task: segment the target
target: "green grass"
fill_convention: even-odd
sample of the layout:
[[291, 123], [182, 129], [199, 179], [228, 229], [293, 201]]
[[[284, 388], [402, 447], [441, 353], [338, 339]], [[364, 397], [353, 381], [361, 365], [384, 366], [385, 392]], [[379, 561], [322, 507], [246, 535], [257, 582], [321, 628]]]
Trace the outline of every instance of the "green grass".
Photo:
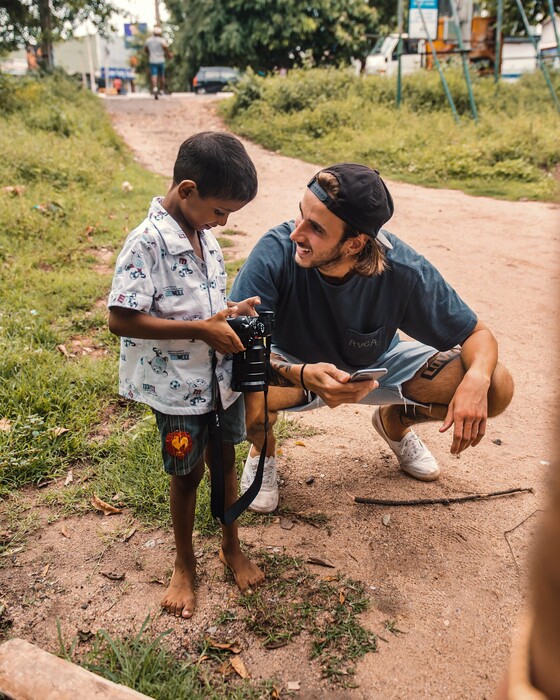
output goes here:
[[[345, 686], [351, 686], [356, 662], [367, 653], [377, 651], [377, 636], [361, 626], [357, 616], [368, 608], [369, 603], [362, 584], [339, 575], [323, 578], [311, 572], [300, 559], [284, 555], [261, 553], [257, 562], [266, 574], [265, 583], [255, 591], [241, 597], [240, 604], [246, 611], [245, 615], [235, 619], [236, 624], [240, 619], [248, 631], [260, 638], [265, 648], [274, 649], [288, 644], [305, 630], [311, 638], [310, 660], [316, 659], [320, 666], [322, 675], [333, 683]], [[231, 617], [221, 615], [218, 619], [223, 626], [232, 622]]]
[[[287, 78], [247, 76], [236, 89], [236, 96], [220, 104], [220, 109], [234, 130], [272, 150], [316, 163], [351, 161], [363, 162], [379, 169], [385, 177], [422, 185], [460, 189], [471, 194], [516, 200], [520, 199], [551, 200], [558, 197], [559, 187], [555, 177], [560, 160], [559, 119], [541, 74], [527, 76], [516, 84], [501, 84], [497, 91], [492, 79], [473, 77], [474, 88], [480, 119], [478, 125], [470, 118], [468, 97], [463, 77], [458, 70], [446, 70], [447, 79], [461, 117], [460, 126], [455, 123], [437, 73], [420, 73], [405, 77], [402, 109], [395, 108], [396, 80], [373, 77], [356, 78], [341, 70], [317, 69], [309, 71], [292, 71]], [[554, 74], [556, 89], [560, 94], [560, 74]]]
[[149, 633], [150, 618], [147, 618], [137, 634], [123, 639], [114, 638], [104, 630], [98, 630], [92, 641], [92, 648], [80, 660], [75, 654], [78, 638], [70, 645], [63, 639], [59, 625], [59, 655], [70, 661], [76, 662], [91, 671], [116, 683], [120, 683], [157, 700], [177, 700], [181, 698], [192, 700], [258, 700], [269, 697], [273, 687], [271, 681], [259, 682], [251, 681], [225, 680], [216, 670], [218, 658], [214, 658], [211, 667], [198, 663], [196, 658], [183, 661], [176, 659], [161, 642], [169, 632], [154, 636]]

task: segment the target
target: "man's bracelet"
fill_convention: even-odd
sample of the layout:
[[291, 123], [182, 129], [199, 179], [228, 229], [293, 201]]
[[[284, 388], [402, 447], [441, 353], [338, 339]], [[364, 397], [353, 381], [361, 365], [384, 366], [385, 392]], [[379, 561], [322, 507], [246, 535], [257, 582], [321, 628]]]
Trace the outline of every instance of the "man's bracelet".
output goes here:
[[308, 394], [308, 390], [304, 382], [304, 370], [308, 363], [304, 363], [301, 368], [300, 373], [300, 383], [303, 390]]

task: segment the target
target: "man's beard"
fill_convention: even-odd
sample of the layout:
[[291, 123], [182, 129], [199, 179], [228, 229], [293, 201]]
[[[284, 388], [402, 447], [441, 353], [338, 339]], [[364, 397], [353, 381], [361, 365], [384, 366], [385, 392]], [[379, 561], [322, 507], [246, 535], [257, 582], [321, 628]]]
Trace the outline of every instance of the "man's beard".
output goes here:
[[[309, 268], [317, 268], [322, 272], [328, 274], [329, 270], [337, 264], [344, 260], [346, 256], [345, 256], [340, 252], [342, 248], [343, 243], [339, 241], [331, 250], [327, 251], [319, 258], [313, 260], [309, 266]], [[308, 267], [303, 265], [295, 259], [297, 264], [303, 267]], [[296, 251], [297, 253], [297, 246]]]

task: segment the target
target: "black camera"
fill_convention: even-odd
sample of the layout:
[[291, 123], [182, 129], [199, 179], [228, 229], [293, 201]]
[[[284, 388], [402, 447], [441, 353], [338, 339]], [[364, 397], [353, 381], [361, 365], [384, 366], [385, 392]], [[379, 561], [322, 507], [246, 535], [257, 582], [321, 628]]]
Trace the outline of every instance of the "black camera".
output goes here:
[[246, 350], [233, 354], [233, 364], [232, 385], [233, 391], [248, 392], [264, 391], [268, 383], [268, 367], [270, 351], [270, 340], [274, 326], [274, 311], [263, 311], [257, 316], [241, 316], [226, 319], [230, 326], [238, 335]]

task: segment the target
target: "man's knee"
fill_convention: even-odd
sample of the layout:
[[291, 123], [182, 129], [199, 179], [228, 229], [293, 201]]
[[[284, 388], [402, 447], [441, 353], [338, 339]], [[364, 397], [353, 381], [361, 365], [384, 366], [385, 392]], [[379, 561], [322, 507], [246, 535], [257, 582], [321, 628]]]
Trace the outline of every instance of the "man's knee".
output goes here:
[[490, 388], [488, 394], [488, 413], [489, 417], [494, 417], [502, 413], [508, 406], [512, 399], [514, 391], [514, 383], [510, 372], [503, 365], [498, 364], [493, 372]]

